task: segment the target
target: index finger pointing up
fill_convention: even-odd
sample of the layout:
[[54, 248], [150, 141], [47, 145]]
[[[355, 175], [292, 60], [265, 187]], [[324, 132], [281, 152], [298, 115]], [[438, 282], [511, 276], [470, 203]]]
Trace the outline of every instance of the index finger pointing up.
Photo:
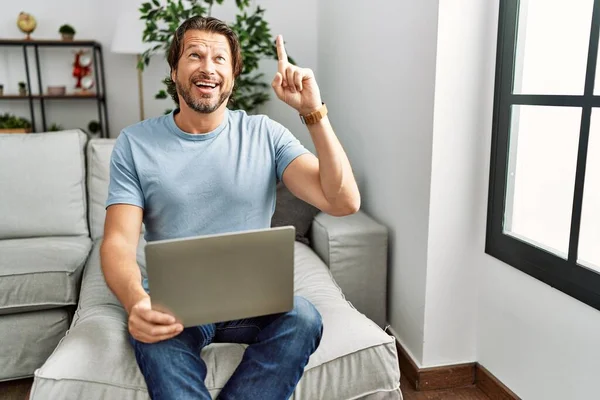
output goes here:
[[281, 61], [287, 62], [288, 60], [287, 54], [285, 49], [282, 35], [278, 35], [276, 39], [276, 46], [277, 50], [278, 60]]

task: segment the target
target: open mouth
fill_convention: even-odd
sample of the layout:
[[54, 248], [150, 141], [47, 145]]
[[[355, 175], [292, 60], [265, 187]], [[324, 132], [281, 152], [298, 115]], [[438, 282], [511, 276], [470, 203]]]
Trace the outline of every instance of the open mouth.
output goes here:
[[204, 94], [212, 93], [214, 92], [219, 85], [220, 84], [216, 82], [206, 81], [195, 81], [194, 84], [198, 89], [201, 93], [206, 93]]

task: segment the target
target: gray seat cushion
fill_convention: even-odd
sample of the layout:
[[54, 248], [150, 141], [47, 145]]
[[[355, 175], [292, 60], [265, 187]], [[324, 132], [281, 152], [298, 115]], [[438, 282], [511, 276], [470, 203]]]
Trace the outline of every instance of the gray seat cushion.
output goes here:
[[6, 314], [60, 307], [77, 304], [81, 275], [92, 244], [88, 236], [82, 237], [56, 237], [0, 240], [0, 314]]
[[85, 178], [84, 147], [88, 137], [79, 130], [38, 134], [0, 134], [0, 201], [0, 239], [57, 236], [88, 236]]
[[[399, 371], [394, 338], [386, 334], [373, 322], [353, 308], [344, 298], [325, 265], [310, 248], [303, 244], [296, 242], [296, 255], [295, 282], [296, 294], [306, 297], [317, 307], [323, 317], [324, 333], [320, 346], [311, 357], [293, 399], [349, 399], [366, 397], [379, 398], [401, 398], [399, 387]], [[33, 400], [50, 398], [73, 399], [148, 399], [145, 383], [127, 339], [127, 327], [125, 311], [105, 285], [98, 261], [98, 243], [96, 243], [84, 274], [80, 305], [69, 333], [43, 367], [36, 371], [32, 395]], [[208, 367], [206, 383], [214, 399], [240, 361], [246, 345], [237, 344], [211, 344], [201, 354]], [[142, 241], [137, 259], [143, 258]]]
[[2, 343], [2, 351], [0, 351], [0, 381], [16, 379], [32, 376], [35, 370], [45, 362], [68, 329], [70, 321], [70, 313], [64, 309], [54, 309], [52, 310], [38, 311], [9, 315], [1, 315], [0, 320], [0, 339]]

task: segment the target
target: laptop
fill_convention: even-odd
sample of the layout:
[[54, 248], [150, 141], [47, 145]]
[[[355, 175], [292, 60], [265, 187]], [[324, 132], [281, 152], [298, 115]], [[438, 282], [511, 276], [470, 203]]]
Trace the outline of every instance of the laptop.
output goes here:
[[153, 309], [171, 313], [186, 327], [235, 320], [291, 311], [293, 307], [294, 277], [294, 251], [295, 229], [292, 225], [248, 231], [155, 241], [146, 244], [145, 249], [147, 277]]

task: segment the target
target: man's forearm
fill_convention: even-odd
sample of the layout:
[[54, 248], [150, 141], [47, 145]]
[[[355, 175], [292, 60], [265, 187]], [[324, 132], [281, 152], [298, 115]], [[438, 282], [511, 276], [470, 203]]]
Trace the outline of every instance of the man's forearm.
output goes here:
[[321, 185], [324, 194], [327, 200], [333, 207], [351, 212], [356, 211], [360, 205], [360, 194], [347, 156], [334, 132], [327, 115], [317, 123], [308, 125], [309, 130], [316, 150], [319, 161], [319, 169]]
[[104, 240], [100, 252], [102, 269], [108, 286], [121, 303], [128, 313], [135, 304], [144, 298], [148, 297], [141, 284], [141, 275], [139, 267], [136, 260], [135, 248], [132, 249], [130, 245], [122, 243], [117, 240], [109, 241]]

